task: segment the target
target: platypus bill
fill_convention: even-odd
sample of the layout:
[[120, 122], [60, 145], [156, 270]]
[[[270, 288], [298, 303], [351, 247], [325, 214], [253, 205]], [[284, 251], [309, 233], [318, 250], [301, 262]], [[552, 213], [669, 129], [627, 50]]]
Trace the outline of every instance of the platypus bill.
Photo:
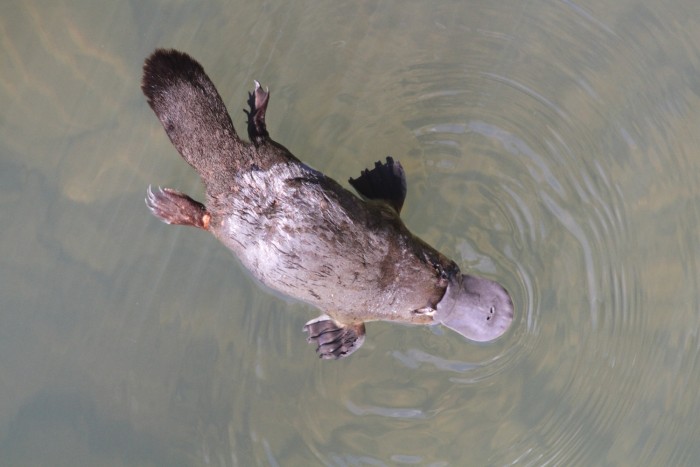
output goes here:
[[270, 94], [257, 83], [248, 100], [248, 143], [238, 136], [221, 97], [199, 63], [183, 52], [157, 49], [144, 63], [142, 90], [176, 149], [199, 174], [206, 187], [205, 205], [174, 189], [148, 189], [146, 203], [154, 215], [166, 223], [193, 226], [210, 231], [239, 258], [242, 263], [262, 284], [315, 306], [324, 313], [303, 326], [321, 359], [336, 359], [350, 355], [364, 343], [366, 321], [383, 320], [417, 324], [442, 324], [471, 340], [483, 342], [496, 339], [508, 329], [513, 317], [513, 304], [507, 291], [495, 281], [461, 274], [458, 265], [412, 234], [398, 217], [406, 195], [406, 181], [403, 167], [390, 157], [348, 182], [363, 196], [361, 200], [332, 179], [306, 165], [269, 137], [264, 119]]

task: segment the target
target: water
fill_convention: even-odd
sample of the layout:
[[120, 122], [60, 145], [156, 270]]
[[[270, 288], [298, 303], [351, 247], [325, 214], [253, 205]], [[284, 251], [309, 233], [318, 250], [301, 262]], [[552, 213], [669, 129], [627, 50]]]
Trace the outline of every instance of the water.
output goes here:
[[[647, 0], [611, 2], [369, 2], [325, 3], [5, 2], [0, 17], [0, 246], [0, 465], [334, 465], [698, 465], [699, 459], [700, 332], [698, 254], [700, 223], [700, 20], [693, 0], [664, 5]], [[408, 174], [409, 192], [402, 216], [411, 229], [467, 269], [502, 282], [512, 293], [517, 311], [512, 330], [495, 344], [475, 345], [446, 330], [370, 323], [366, 344], [351, 359], [319, 362], [300, 329], [317, 311], [261, 290], [221, 245], [203, 231], [165, 226], [150, 216], [142, 201], [148, 184], [175, 187], [202, 199], [202, 187], [193, 171], [179, 158], [138, 90], [142, 60], [157, 46], [178, 47], [198, 58], [217, 85], [239, 130], [244, 130], [242, 108], [254, 77], [273, 90], [267, 121], [272, 135], [308, 163], [342, 182], [388, 154], [400, 159]]]

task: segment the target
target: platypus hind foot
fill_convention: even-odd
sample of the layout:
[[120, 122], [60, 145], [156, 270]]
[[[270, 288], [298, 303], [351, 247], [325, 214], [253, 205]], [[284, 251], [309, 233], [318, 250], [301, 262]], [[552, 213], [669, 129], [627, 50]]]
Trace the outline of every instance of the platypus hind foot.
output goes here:
[[325, 359], [338, 359], [346, 357], [353, 353], [364, 343], [365, 335], [365, 327], [364, 323], [351, 324], [347, 325], [337, 322], [329, 316], [324, 314], [306, 323], [303, 330], [308, 332], [307, 343], [316, 343], [318, 346], [316, 350], [320, 358]]
[[183, 193], [167, 188], [160, 188], [159, 186], [155, 192], [150, 185], [145, 200], [148, 207], [154, 215], [167, 224], [186, 225], [197, 227], [206, 230], [209, 228], [210, 216], [203, 204], [196, 201]]
[[253, 92], [249, 94], [248, 104], [251, 109], [244, 112], [248, 115], [248, 134], [250, 140], [257, 144], [269, 136], [266, 126], [265, 119], [266, 110], [269, 100], [270, 95], [269, 90], [264, 90], [258, 81], [254, 80], [255, 87]]

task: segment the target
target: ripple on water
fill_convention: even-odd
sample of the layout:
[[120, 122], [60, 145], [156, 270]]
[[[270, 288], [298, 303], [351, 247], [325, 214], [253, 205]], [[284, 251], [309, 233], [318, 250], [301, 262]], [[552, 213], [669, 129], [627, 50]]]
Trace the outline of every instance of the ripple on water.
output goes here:
[[[517, 313], [513, 326], [502, 341], [476, 350], [472, 347], [462, 351], [448, 344], [448, 353], [435, 354], [414, 348], [391, 353], [399, 362], [412, 369], [432, 368], [455, 385], [445, 390], [445, 401], [454, 399], [446, 395], [473, 385], [487, 385], [509, 373], [527, 370], [539, 376], [525, 381], [520, 394], [506, 391], [518, 402], [508, 407], [515, 419], [523, 422], [522, 430], [502, 427], [505, 443], [494, 441], [495, 459], [528, 463], [585, 461], [591, 442], [603, 452], [612, 449], [611, 439], [634, 410], [634, 400], [645, 399], [643, 384], [648, 378], [637, 362], [654, 357], [638, 344], [647, 324], [639, 309], [642, 294], [630, 244], [629, 198], [617, 180], [620, 158], [635, 147], [629, 131], [619, 137], [625, 145], [614, 154], [602, 139], [611, 132], [594, 119], [611, 112], [595, 73], [584, 66], [574, 78], [565, 57], [529, 50], [550, 76], [541, 76], [542, 70], [518, 66], [518, 58], [493, 70], [451, 63], [423, 63], [403, 71], [409, 77], [397, 98], [403, 105], [404, 123], [419, 140], [428, 178], [434, 176], [435, 200], [427, 208], [441, 206], [440, 221], [446, 230], [437, 234], [440, 249], [456, 259], [463, 267], [503, 282], [513, 295]], [[616, 35], [589, 12], [567, 1], [568, 12], [586, 23], [582, 26], [597, 38]], [[587, 99], [584, 115], [574, 104]], [[446, 332], [447, 340], [461, 344], [458, 337]], [[435, 407], [438, 419], [448, 414]]]
[[[189, 23], [186, 8], [137, 10], [134, 2], [96, 3], [76, 9], [68, 3], [28, 1], [19, 13], [0, 18], [4, 57], [0, 94], [6, 113], [0, 133], [10, 165], [2, 180], [14, 220], [9, 231], [18, 239], [6, 276], [29, 291], [8, 297], [17, 307], [20, 336], [46, 336], [45, 343], [26, 339], [40, 357], [21, 356], [7, 399], [32, 400], [32, 391], [63, 372], [59, 389], [97, 395], [99, 410], [120, 426], [139, 427], [179, 455], [200, 442], [206, 461], [306, 465], [310, 454], [326, 465], [600, 464], [695, 465], [700, 457], [700, 397], [700, 277], [698, 273], [700, 108], [698, 16], [695, 0], [666, 3], [632, 0], [582, 4], [563, 2], [486, 2], [468, 11], [459, 2], [425, 3], [353, 2], [299, 11], [215, 6]], [[409, 178], [409, 198], [403, 215], [411, 229], [470, 271], [503, 282], [517, 305], [514, 325], [502, 339], [484, 346], [467, 342], [450, 330], [371, 323], [363, 349], [345, 361], [315, 363], [300, 331], [308, 306], [282, 302], [256, 291], [251, 299], [239, 267], [220, 252], [186, 254], [172, 236], [131, 235], [145, 231], [141, 176], [155, 163], [146, 142], [168, 143], [140, 95], [138, 80], [143, 57], [164, 33], [201, 59], [240, 122], [240, 99], [221, 70], [229, 67], [262, 68], [277, 93], [275, 116], [290, 137], [280, 142], [318, 150], [317, 161], [353, 165], [351, 170], [326, 171], [340, 180], [388, 153], [402, 160]], [[11, 404], [7, 439], [36, 440], [22, 435], [22, 424], [34, 415]], [[244, 58], [211, 63], [222, 43], [237, 44]], [[160, 180], [180, 179], [181, 173], [168, 146], [168, 170]], [[217, 34], [192, 34], [215, 16]], [[26, 380], [26, 361], [46, 362]], [[157, 250], [164, 259], [154, 270], [145, 267]], [[204, 269], [218, 273], [197, 281]]]

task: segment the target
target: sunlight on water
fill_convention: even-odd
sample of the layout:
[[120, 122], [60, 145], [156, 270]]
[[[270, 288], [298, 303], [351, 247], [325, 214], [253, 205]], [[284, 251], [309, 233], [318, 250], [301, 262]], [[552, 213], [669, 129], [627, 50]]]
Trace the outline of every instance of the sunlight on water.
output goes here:
[[[242, 4], [27, 2], [6, 6], [0, 19], [0, 143], [3, 264], [0, 283], [0, 465], [695, 465], [699, 463], [700, 307], [698, 249], [700, 242], [700, 19], [691, 0], [663, 6], [647, 0], [628, 0], [600, 5], [566, 0], [559, 2], [491, 2], [408, 4], [401, 2]], [[142, 60], [157, 46], [178, 47], [198, 58], [217, 85], [239, 132], [244, 133], [243, 107], [254, 78], [273, 91], [267, 119], [272, 136], [313, 167], [343, 183], [388, 154], [401, 161], [408, 176], [408, 195], [402, 216], [410, 229], [470, 272], [502, 282], [512, 295], [517, 311], [512, 328], [494, 344], [470, 343], [448, 329], [369, 322], [365, 346], [350, 358], [335, 362], [319, 362], [300, 329], [318, 311], [262, 290], [221, 245], [205, 232], [167, 226], [152, 218], [142, 201], [149, 184], [175, 187], [203, 199], [198, 177], [178, 156], [139, 91]]]

